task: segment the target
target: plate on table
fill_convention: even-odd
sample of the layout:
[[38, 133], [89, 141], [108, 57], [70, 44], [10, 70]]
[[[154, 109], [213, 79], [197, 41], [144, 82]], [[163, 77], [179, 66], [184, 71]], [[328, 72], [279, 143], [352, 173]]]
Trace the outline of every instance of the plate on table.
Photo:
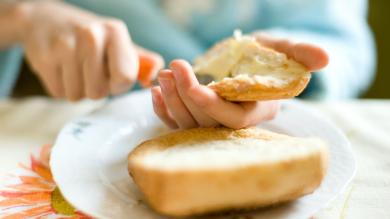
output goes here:
[[[139, 191], [127, 172], [127, 157], [130, 151], [142, 141], [170, 131], [154, 116], [149, 90], [133, 92], [128, 95], [115, 99], [99, 109], [68, 123], [61, 131], [52, 150], [50, 163], [53, 176], [63, 195], [74, 207], [93, 217], [103, 218], [156, 219], [165, 217], [157, 214], [145, 204]], [[356, 169], [355, 159], [349, 143], [342, 132], [318, 113], [299, 101], [285, 101], [282, 106], [281, 111], [275, 119], [259, 126], [277, 132], [301, 137], [308, 136], [316, 136], [328, 141], [330, 156], [328, 172], [321, 186], [313, 193], [290, 203], [247, 213], [247, 218], [256, 219], [271, 219], [275, 218], [292, 219], [308, 218], [325, 207], [343, 191], [354, 176]], [[234, 216], [228, 215], [222, 218], [237, 218]]]

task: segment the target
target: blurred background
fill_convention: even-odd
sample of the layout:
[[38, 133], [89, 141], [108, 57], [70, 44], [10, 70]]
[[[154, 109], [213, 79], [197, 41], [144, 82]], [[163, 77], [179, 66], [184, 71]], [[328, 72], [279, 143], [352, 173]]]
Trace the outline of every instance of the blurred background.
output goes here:
[[375, 80], [370, 89], [363, 96], [363, 98], [390, 98], [390, 44], [390, 1], [384, 0], [369, 0], [370, 7], [369, 12], [369, 24], [370, 24], [375, 36], [377, 49], [377, 72]]
[[[377, 72], [374, 81], [369, 89], [361, 96], [362, 98], [381, 99], [387, 98], [390, 99], [390, 10], [390, 1], [386, 0], [369, 0], [369, 12], [368, 21], [372, 29], [376, 41], [377, 55]], [[16, 92], [12, 95], [15, 97], [20, 97], [25, 95], [26, 93], [36, 95], [41, 95], [45, 93], [38, 80], [33, 74], [24, 74], [20, 77], [16, 87]], [[25, 62], [22, 68], [26, 71], [31, 71]], [[21, 86], [25, 84], [29, 84], [29, 86]]]

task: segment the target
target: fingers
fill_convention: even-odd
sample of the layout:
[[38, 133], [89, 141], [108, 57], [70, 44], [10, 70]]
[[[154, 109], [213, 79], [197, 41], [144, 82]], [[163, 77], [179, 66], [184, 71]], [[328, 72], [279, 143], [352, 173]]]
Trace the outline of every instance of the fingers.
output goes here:
[[192, 101], [188, 94], [191, 90], [191, 88], [195, 86], [199, 86], [199, 83], [196, 78], [189, 63], [183, 60], [175, 60], [171, 62], [170, 67], [172, 70], [175, 80], [176, 87], [180, 97], [198, 124], [202, 127], [213, 127], [218, 125], [218, 122], [205, 113], [203, 111], [199, 106]]
[[289, 57], [301, 63], [307, 67], [311, 71], [315, 71], [319, 70], [327, 65], [329, 61], [329, 58], [325, 50], [317, 46], [311, 44], [305, 43], [295, 43], [289, 40], [283, 39], [279, 39], [263, 34], [256, 34], [255, 36], [258, 41], [263, 45], [274, 49], [277, 51], [284, 53]]
[[246, 113], [251, 112], [252, 112], [253, 117], [249, 118], [249, 125], [255, 125], [261, 122], [262, 122], [274, 119], [278, 112], [280, 108], [280, 102], [276, 100], [271, 100], [273, 101], [264, 101], [244, 102], [240, 103]]
[[153, 87], [151, 90], [152, 95], [153, 107], [154, 111], [159, 118], [169, 127], [173, 129], [179, 128], [177, 124], [168, 110], [167, 106], [166, 106], [162, 96], [161, 89], [161, 88], [157, 86], [158, 87]]
[[185, 105], [181, 99], [178, 93], [173, 75], [171, 70], [162, 70], [159, 74], [158, 80], [160, 84], [162, 96], [165, 103], [169, 111], [179, 127], [179, 128], [184, 129], [191, 128], [199, 126], [198, 125]]
[[110, 83], [110, 90], [112, 94], [119, 94], [124, 92], [130, 89], [132, 84], [136, 81], [139, 67], [139, 60], [137, 52], [133, 46], [126, 26], [123, 22], [114, 20], [107, 23], [106, 26], [108, 32], [107, 53], [109, 71]]
[[79, 80], [84, 82], [84, 92], [85, 96], [91, 99], [99, 99], [105, 97], [109, 92], [108, 75], [107, 68], [107, 64], [104, 59], [104, 52], [106, 39], [104, 29], [99, 25], [91, 25], [89, 27], [79, 31], [78, 47], [79, 51], [79, 61], [80, 67], [82, 71], [82, 76]]
[[77, 60], [75, 60], [71, 58], [67, 58], [64, 62], [62, 68], [62, 72], [63, 84], [65, 96], [68, 100], [73, 101], [77, 101], [81, 99], [84, 95], [83, 87], [82, 74], [77, 63]]
[[162, 57], [158, 54], [147, 50], [140, 47], [136, 47], [138, 53], [139, 59], [139, 68], [138, 79], [140, 83], [143, 87], [147, 87], [151, 86], [151, 82], [157, 75], [159, 70], [161, 70], [164, 66], [164, 61]]
[[137, 77], [139, 65], [138, 55], [131, 42], [129, 34], [125, 25], [121, 21], [113, 20], [108, 20], [103, 25], [100, 23], [90, 24], [86, 27], [79, 28], [78, 33], [78, 56], [80, 61], [83, 78], [79, 79], [84, 82], [84, 93], [86, 97], [93, 99], [99, 99], [105, 97], [110, 93], [114, 95], [120, 94], [129, 90]]
[[64, 97], [64, 90], [63, 85], [62, 72], [60, 62], [55, 58], [57, 57], [46, 55], [53, 52], [47, 48], [41, 48], [40, 50], [35, 47], [33, 47], [26, 50], [26, 56], [27, 60], [33, 71], [38, 77], [41, 82], [45, 88], [45, 89], [49, 95], [55, 98], [60, 98]]
[[297, 61], [302, 63], [308, 67], [310, 71], [317, 71], [325, 67], [329, 62], [329, 58], [326, 52], [321, 48], [311, 44], [303, 43], [298, 43], [294, 45], [294, 50], [293, 48], [294, 53], [293, 56]]
[[228, 127], [237, 129], [255, 125], [263, 121], [272, 119], [276, 114], [279, 108], [278, 101], [251, 102], [233, 103], [220, 98], [216, 93], [207, 87], [200, 85], [196, 79], [191, 67], [186, 61], [180, 60], [175, 60], [170, 65], [170, 70], [161, 70], [158, 78], [162, 90], [155, 88], [152, 89], [154, 108], [157, 115], [170, 127], [175, 127], [175, 123], [179, 128], [208, 127], [213, 127], [221, 124]]
[[273, 118], [278, 110], [278, 103], [273, 101], [257, 102], [249, 102], [241, 104], [233, 103], [222, 99], [214, 92], [210, 89], [204, 86], [196, 86], [198, 87], [193, 87], [190, 93], [189, 92], [190, 96], [195, 103], [201, 107], [203, 111], [220, 123], [228, 127], [236, 129], [247, 127]]
[[62, 51], [59, 58], [61, 61], [62, 81], [64, 90], [64, 94], [67, 99], [71, 101], [76, 101], [80, 99], [84, 96], [82, 76], [80, 65], [79, 65], [75, 51], [76, 51], [76, 45], [75, 38], [71, 37], [63, 37], [57, 44], [59, 51]]
[[51, 29], [52, 33], [47, 35], [51, 38], [38, 37], [33, 34], [23, 43], [28, 61], [39, 76], [47, 88], [48, 92], [55, 97], [60, 98], [65, 97], [70, 100], [74, 101], [86, 97], [92, 99], [99, 99], [111, 94], [116, 95], [128, 91], [136, 80], [140, 69], [140, 81], [143, 86], [149, 86], [152, 79], [164, 65], [162, 57], [157, 54], [133, 45], [126, 26], [122, 21], [111, 18], [97, 17], [89, 15], [81, 18], [75, 18], [64, 26], [58, 27]]
[[198, 106], [202, 107], [203, 111], [216, 120], [220, 123], [228, 127], [234, 128], [238, 129], [246, 126], [250, 123], [244, 119], [245, 113], [244, 115], [244, 110], [240, 105], [230, 102], [226, 101], [221, 98], [214, 92], [210, 89], [204, 86], [196, 86], [198, 87], [193, 87], [189, 93], [189, 95], [192, 99]]
[[50, 66], [43, 70], [42, 69], [42, 74], [39, 75], [40, 79], [41, 80], [42, 80], [46, 89], [51, 96], [57, 98], [63, 98], [65, 95], [63, 83], [63, 79], [61, 69], [60, 67]]

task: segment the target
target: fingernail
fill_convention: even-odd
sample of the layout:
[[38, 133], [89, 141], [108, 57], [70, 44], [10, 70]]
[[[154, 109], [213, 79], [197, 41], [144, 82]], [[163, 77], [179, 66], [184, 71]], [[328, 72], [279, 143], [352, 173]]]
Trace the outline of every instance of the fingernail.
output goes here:
[[161, 88], [163, 91], [164, 92], [171, 92], [173, 90], [174, 86], [173, 82], [172, 80], [168, 78], [164, 78], [160, 77], [159, 79], [159, 83]]

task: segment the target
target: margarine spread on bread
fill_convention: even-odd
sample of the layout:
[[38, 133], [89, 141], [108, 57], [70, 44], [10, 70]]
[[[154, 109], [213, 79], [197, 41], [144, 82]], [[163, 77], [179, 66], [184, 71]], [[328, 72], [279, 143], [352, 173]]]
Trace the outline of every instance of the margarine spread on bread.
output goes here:
[[[197, 75], [210, 75], [215, 80], [208, 85], [215, 90], [219, 95], [229, 100], [241, 101], [250, 100], [280, 99], [293, 97], [299, 94], [305, 87], [309, 81], [310, 77], [310, 72], [301, 64], [287, 57], [286, 54], [278, 52], [272, 49], [264, 47], [252, 36], [242, 35], [240, 31], [235, 31], [234, 36], [218, 43], [202, 56], [196, 59], [193, 66], [194, 70]], [[273, 95], [264, 95], [265, 92], [273, 92]], [[262, 92], [263, 94], [255, 95]]]

